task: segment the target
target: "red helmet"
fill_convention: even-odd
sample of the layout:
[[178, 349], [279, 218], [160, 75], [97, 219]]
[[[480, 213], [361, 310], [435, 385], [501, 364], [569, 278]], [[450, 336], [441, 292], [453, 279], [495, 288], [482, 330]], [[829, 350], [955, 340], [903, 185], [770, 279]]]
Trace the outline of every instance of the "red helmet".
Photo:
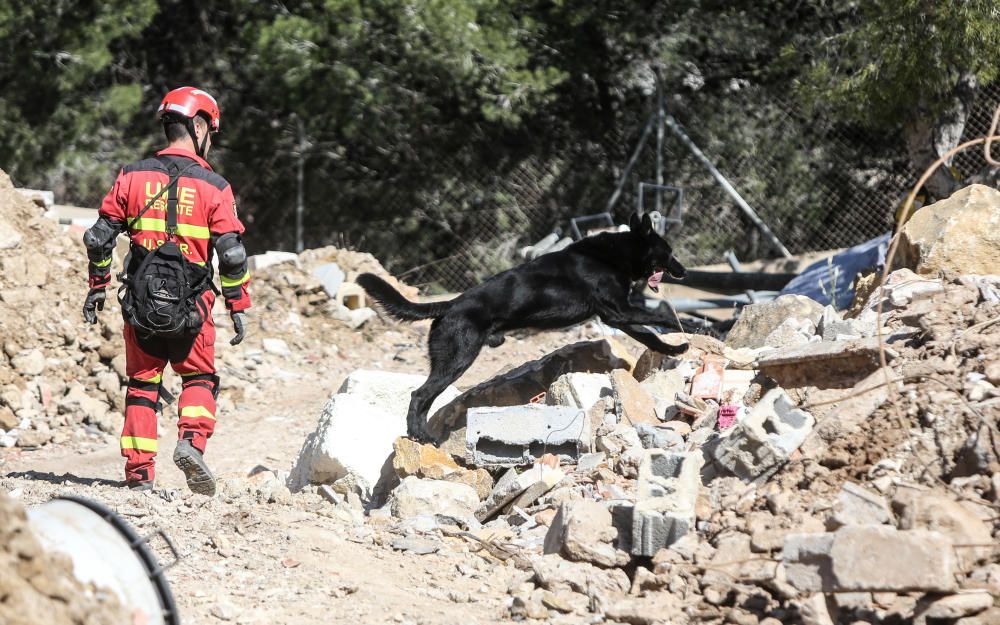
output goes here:
[[201, 113], [208, 118], [211, 131], [215, 132], [219, 130], [220, 120], [220, 111], [215, 98], [205, 91], [194, 87], [187, 86], [172, 90], [166, 94], [157, 110], [157, 119], [162, 119], [164, 114], [176, 114], [186, 118], [192, 118]]

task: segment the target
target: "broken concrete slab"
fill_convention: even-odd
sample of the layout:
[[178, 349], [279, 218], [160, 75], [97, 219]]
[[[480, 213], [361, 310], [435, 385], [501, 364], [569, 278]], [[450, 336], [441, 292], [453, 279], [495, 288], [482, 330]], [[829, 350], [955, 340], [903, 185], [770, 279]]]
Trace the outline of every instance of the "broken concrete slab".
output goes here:
[[467, 417], [466, 461], [471, 465], [481, 467], [505, 467], [529, 465], [546, 453], [556, 454], [563, 463], [575, 462], [580, 455], [589, 451], [590, 431], [590, 422], [583, 410], [569, 407], [530, 404], [522, 406], [502, 407], [478, 407], [469, 409]]
[[811, 321], [814, 325], [818, 322], [824, 307], [808, 297], [797, 295], [782, 295], [769, 302], [748, 305], [743, 308], [739, 318], [727, 335], [725, 343], [729, 348], [757, 348], [765, 346], [765, 338], [789, 318], [804, 319]]
[[811, 414], [794, 407], [788, 395], [781, 389], [772, 389], [752, 408], [749, 415], [732, 428], [728, 436], [722, 438], [712, 452], [717, 463], [729, 472], [747, 482], [759, 482], [773, 474], [803, 442], [811, 431], [815, 421]]
[[516, 406], [526, 404], [542, 390], [548, 389], [555, 380], [569, 371], [603, 373], [628, 366], [628, 362], [617, 354], [607, 340], [580, 342], [566, 346], [543, 357], [501, 374], [464, 392], [443, 408], [436, 411], [432, 410], [428, 426], [430, 432], [440, 442], [447, 440], [452, 441], [448, 449], [464, 448], [465, 433], [460, 430], [466, 426], [466, 412], [471, 408], [489, 406]]
[[843, 527], [835, 533], [791, 534], [786, 536], [783, 557], [788, 582], [801, 591], [810, 592], [947, 592], [956, 589], [956, 566], [952, 541], [942, 533], [923, 530], [899, 531], [888, 526], [859, 525]]
[[579, 408], [584, 410], [588, 410], [604, 397], [611, 396], [612, 392], [610, 377], [606, 374], [572, 372], [561, 376], [551, 384], [546, 395], [546, 404]]
[[562, 504], [545, 537], [544, 550], [546, 554], [558, 553], [571, 560], [582, 562], [589, 562], [605, 568], [626, 565], [630, 559], [627, 553], [615, 548], [618, 531], [612, 524], [612, 514], [603, 504], [592, 500], [577, 500]]
[[652, 424], [659, 424], [656, 412], [656, 401], [646, 392], [629, 372], [623, 369], [615, 369], [610, 375], [615, 403], [615, 410], [622, 422], [633, 425], [641, 423]]
[[[877, 336], [868, 338], [846, 341], [824, 342], [815, 342], [799, 347], [787, 348], [765, 353], [759, 357], [756, 364], [760, 371], [772, 377], [776, 374], [784, 378], [780, 369], [790, 367], [806, 371], [799, 375], [814, 376], [819, 370], [831, 377], [841, 370], [848, 372], [852, 378], [862, 377], [879, 367], [879, 344]], [[887, 360], [893, 359], [898, 355], [890, 348], [886, 346]]]
[[411, 476], [402, 480], [400, 484], [391, 494], [389, 504], [392, 516], [403, 519], [426, 515], [439, 515], [461, 519], [472, 519], [479, 504], [479, 499], [474, 489], [467, 485], [438, 480], [427, 480]]

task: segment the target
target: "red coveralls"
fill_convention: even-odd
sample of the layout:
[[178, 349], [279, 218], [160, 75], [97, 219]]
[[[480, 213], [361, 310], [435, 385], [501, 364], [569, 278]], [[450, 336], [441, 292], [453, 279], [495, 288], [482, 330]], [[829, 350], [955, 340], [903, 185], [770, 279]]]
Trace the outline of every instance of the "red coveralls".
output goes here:
[[[178, 438], [187, 440], [202, 453], [215, 427], [218, 384], [214, 360], [215, 325], [209, 314], [198, 336], [185, 340], [139, 339], [130, 325], [125, 324], [126, 368], [129, 381], [126, 397], [125, 422], [120, 441], [121, 453], [126, 459], [125, 473], [127, 482], [145, 482], [154, 480], [154, 460], [158, 450], [156, 406], [163, 372], [168, 361], [183, 380], [179, 403]], [[191, 152], [169, 147], [156, 155], [172, 157], [182, 169], [193, 161], [198, 163], [179, 178], [177, 192], [177, 242], [187, 259], [198, 264], [209, 262], [212, 238], [227, 233], [244, 233], [244, 227], [237, 217], [233, 192], [228, 182], [213, 171], [208, 163]], [[122, 170], [99, 210], [101, 215], [119, 222], [132, 220], [170, 179], [163, 164], [158, 159], [147, 159], [127, 166]], [[132, 243], [152, 249], [166, 240], [166, 216], [167, 196], [165, 192], [143, 215], [129, 233]], [[242, 311], [251, 306], [247, 289], [250, 279], [248, 272], [238, 280], [220, 279], [226, 306], [230, 311]], [[212, 310], [216, 295], [210, 289], [202, 295], [208, 310]]]

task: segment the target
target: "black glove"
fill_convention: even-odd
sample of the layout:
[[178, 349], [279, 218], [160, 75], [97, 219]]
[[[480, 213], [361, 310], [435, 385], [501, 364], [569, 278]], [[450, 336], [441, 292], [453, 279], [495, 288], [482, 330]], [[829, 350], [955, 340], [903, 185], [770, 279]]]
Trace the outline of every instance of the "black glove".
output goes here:
[[85, 321], [91, 324], [96, 324], [97, 320], [97, 311], [103, 311], [106, 298], [105, 288], [101, 287], [99, 288], [91, 288], [86, 297], [83, 309], [83, 314]]
[[242, 342], [245, 336], [245, 321], [246, 315], [242, 312], [231, 312], [230, 314], [236, 335], [231, 339], [230, 344], [235, 346]]

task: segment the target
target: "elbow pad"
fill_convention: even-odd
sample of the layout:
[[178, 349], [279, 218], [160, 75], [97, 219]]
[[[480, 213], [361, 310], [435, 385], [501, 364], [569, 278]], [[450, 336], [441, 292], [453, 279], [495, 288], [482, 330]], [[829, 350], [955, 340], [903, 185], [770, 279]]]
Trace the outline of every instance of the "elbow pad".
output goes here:
[[242, 276], [247, 270], [247, 255], [241, 239], [239, 235], [235, 233], [225, 233], [219, 237], [215, 244], [216, 250], [219, 256], [219, 265], [220, 273], [231, 277]]
[[87, 250], [88, 258], [91, 262], [98, 263], [111, 257], [117, 235], [123, 230], [124, 223], [114, 221], [102, 215], [93, 226], [86, 231], [83, 237], [83, 241]]

